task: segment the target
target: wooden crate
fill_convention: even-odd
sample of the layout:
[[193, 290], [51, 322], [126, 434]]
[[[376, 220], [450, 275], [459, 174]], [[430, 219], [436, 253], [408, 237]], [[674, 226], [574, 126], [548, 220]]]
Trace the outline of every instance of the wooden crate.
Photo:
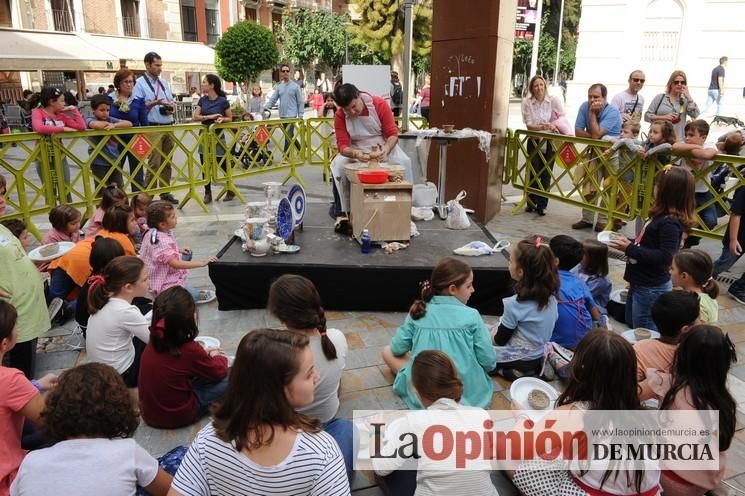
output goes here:
[[396, 183], [372, 184], [355, 183], [351, 184], [351, 220], [354, 237], [359, 240], [363, 229], [367, 228], [372, 241], [408, 241], [410, 237], [410, 230], [412, 199], [412, 184], [407, 182], [400, 182]]

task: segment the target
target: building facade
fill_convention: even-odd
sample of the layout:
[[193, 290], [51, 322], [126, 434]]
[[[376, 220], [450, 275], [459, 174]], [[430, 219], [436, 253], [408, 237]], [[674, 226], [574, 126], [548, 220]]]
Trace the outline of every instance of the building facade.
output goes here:
[[722, 56], [728, 56], [722, 114], [745, 116], [743, 93], [745, 85], [745, 57], [741, 49], [745, 40], [745, 1], [739, 0], [583, 0], [574, 77], [568, 86], [567, 103], [575, 109], [585, 100], [588, 87], [597, 81], [608, 85], [609, 97], [626, 88], [629, 73], [636, 68], [646, 73], [646, 83], [642, 92], [649, 102], [657, 94], [662, 92], [672, 71], [678, 69], [685, 71], [690, 92], [701, 108], [705, 106], [711, 72]]

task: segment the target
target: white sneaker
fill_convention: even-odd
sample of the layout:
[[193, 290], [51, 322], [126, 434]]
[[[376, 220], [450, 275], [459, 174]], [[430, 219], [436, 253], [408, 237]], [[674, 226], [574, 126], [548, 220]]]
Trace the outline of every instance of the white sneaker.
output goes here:
[[216, 295], [214, 291], [210, 290], [200, 290], [199, 293], [198, 299], [196, 300], [196, 304], [203, 304], [208, 303], [216, 299]]
[[62, 299], [58, 297], [54, 297], [50, 302], [48, 306], [49, 317], [51, 321], [55, 318], [62, 308], [64, 303]]

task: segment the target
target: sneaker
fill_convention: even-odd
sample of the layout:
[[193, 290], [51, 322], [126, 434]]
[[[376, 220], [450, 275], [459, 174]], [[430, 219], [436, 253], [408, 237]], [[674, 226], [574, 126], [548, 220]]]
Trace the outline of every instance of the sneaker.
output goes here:
[[737, 291], [732, 292], [731, 288], [728, 292], [729, 296], [737, 302], [745, 305], [745, 292]]
[[587, 229], [593, 227], [593, 225], [591, 222], [587, 222], [583, 220], [581, 220], [571, 225], [572, 229], [578, 230], [583, 229]]
[[216, 299], [216, 293], [211, 290], [200, 290], [196, 304], [203, 304], [208, 303]]
[[169, 202], [173, 204], [178, 204], [179, 202], [172, 194], [168, 193], [167, 194], [163, 194], [160, 196], [161, 200]]
[[58, 297], [54, 297], [50, 302], [48, 306], [49, 316], [50, 320], [54, 320], [58, 313], [62, 310], [64, 303], [62, 299]]
[[61, 309], [52, 320], [52, 323], [58, 325], [62, 325], [74, 317], [74, 312], [69, 304], [63, 304]]
[[347, 216], [342, 215], [337, 217], [335, 221], [334, 228], [334, 232], [341, 234], [349, 234], [351, 231], [351, 225]]

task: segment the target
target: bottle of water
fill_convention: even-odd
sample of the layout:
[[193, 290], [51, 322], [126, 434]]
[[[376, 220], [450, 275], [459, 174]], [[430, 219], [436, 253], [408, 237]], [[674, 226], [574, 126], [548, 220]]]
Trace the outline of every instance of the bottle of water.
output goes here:
[[361, 244], [361, 253], [365, 254], [369, 253], [371, 249], [371, 240], [368, 229], [363, 229], [361, 239], [360, 238]]

